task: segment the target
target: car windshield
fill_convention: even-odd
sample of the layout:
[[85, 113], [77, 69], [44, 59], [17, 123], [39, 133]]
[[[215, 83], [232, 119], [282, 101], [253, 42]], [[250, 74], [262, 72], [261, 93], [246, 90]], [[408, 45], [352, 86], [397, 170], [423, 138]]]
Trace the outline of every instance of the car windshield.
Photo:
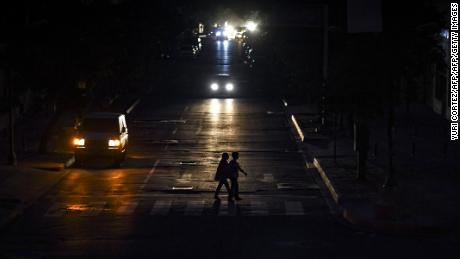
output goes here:
[[120, 129], [117, 128], [119, 127], [117, 121], [113, 119], [94, 119], [88, 118], [90, 119], [85, 119], [82, 124], [81, 129], [82, 131], [99, 132], [116, 132]]

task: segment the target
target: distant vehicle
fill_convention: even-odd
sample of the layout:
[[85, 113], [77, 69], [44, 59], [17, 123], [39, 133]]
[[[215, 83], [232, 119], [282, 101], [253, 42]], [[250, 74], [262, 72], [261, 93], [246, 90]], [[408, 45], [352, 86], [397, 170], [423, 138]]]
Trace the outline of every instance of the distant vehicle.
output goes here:
[[216, 31], [214, 33], [213, 38], [217, 41], [223, 41], [228, 40], [228, 38], [224, 30], [222, 29], [216, 29]]
[[217, 74], [210, 82], [209, 87], [211, 91], [214, 96], [226, 96], [230, 95], [236, 90], [235, 87], [233, 79], [227, 74]]
[[91, 113], [84, 117], [81, 124], [77, 127], [77, 133], [73, 141], [75, 156], [75, 162], [77, 166], [85, 159], [89, 157], [109, 157], [114, 159], [114, 164], [117, 168], [125, 160], [128, 144], [128, 130], [126, 122], [125, 115], [117, 113], [101, 112], [94, 112], [96, 113]]
[[244, 27], [240, 26], [239, 28], [238, 26], [235, 36], [236, 38], [241, 40], [243, 39], [243, 35], [245, 32], [246, 31]]

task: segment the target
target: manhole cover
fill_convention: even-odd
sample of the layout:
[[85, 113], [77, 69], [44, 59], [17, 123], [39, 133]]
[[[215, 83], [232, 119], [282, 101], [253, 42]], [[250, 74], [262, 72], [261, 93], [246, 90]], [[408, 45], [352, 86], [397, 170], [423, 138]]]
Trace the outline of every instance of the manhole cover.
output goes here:
[[174, 191], [190, 191], [194, 189], [193, 186], [173, 186], [172, 189]]
[[197, 162], [195, 161], [182, 161], [178, 164], [183, 165], [197, 165]]

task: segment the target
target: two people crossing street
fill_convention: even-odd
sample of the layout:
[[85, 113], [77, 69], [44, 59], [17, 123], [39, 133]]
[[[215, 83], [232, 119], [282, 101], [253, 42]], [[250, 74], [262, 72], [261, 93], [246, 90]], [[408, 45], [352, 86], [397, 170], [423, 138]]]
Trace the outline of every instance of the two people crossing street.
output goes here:
[[[229, 201], [233, 201], [233, 199], [237, 200], [241, 200], [241, 197], [239, 195], [239, 188], [238, 177], [240, 172], [247, 176], [247, 173], [243, 170], [238, 162], [239, 156], [239, 152], [232, 152], [232, 161], [228, 162], [229, 157], [228, 153], [223, 153], [217, 169], [215, 176], [215, 180], [219, 182], [217, 187], [215, 191], [214, 198], [219, 200], [218, 196], [223, 185], [226, 187], [228, 194], [229, 192], [228, 199]], [[231, 183], [231, 186], [229, 186], [227, 179], [229, 179]]]

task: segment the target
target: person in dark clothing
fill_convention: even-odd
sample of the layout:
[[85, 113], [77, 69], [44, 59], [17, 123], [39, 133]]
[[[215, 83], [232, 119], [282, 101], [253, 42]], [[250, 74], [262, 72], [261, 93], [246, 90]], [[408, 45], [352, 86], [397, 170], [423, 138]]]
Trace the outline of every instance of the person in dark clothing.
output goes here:
[[215, 176], [215, 180], [219, 182], [217, 187], [215, 191], [214, 198], [218, 200], [219, 198], [218, 196], [220, 191], [222, 187], [222, 185], [225, 185], [226, 189], [229, 194], [229, 198], [231, 194], [231, 190], [230, 187], [227, 181], [227, 178], [229, 178], [229, 165], [228, 161], [229, 157], [228, 153], [222, 153], [222, 158], [219, 163]]
[[242, 200], [239, 196], [239, 187], [238, 180], [239, 172], [242, 172], [247, 177], [247, 173], [242, 169], [237, 161], [239, 157], [239, 153], [237, 152], [233, 152], [232, 155], [232, 159], [229, 164], [230, 173], [231, 189], [229, 200], [231, 200], [235, 197], [235, 200]]

